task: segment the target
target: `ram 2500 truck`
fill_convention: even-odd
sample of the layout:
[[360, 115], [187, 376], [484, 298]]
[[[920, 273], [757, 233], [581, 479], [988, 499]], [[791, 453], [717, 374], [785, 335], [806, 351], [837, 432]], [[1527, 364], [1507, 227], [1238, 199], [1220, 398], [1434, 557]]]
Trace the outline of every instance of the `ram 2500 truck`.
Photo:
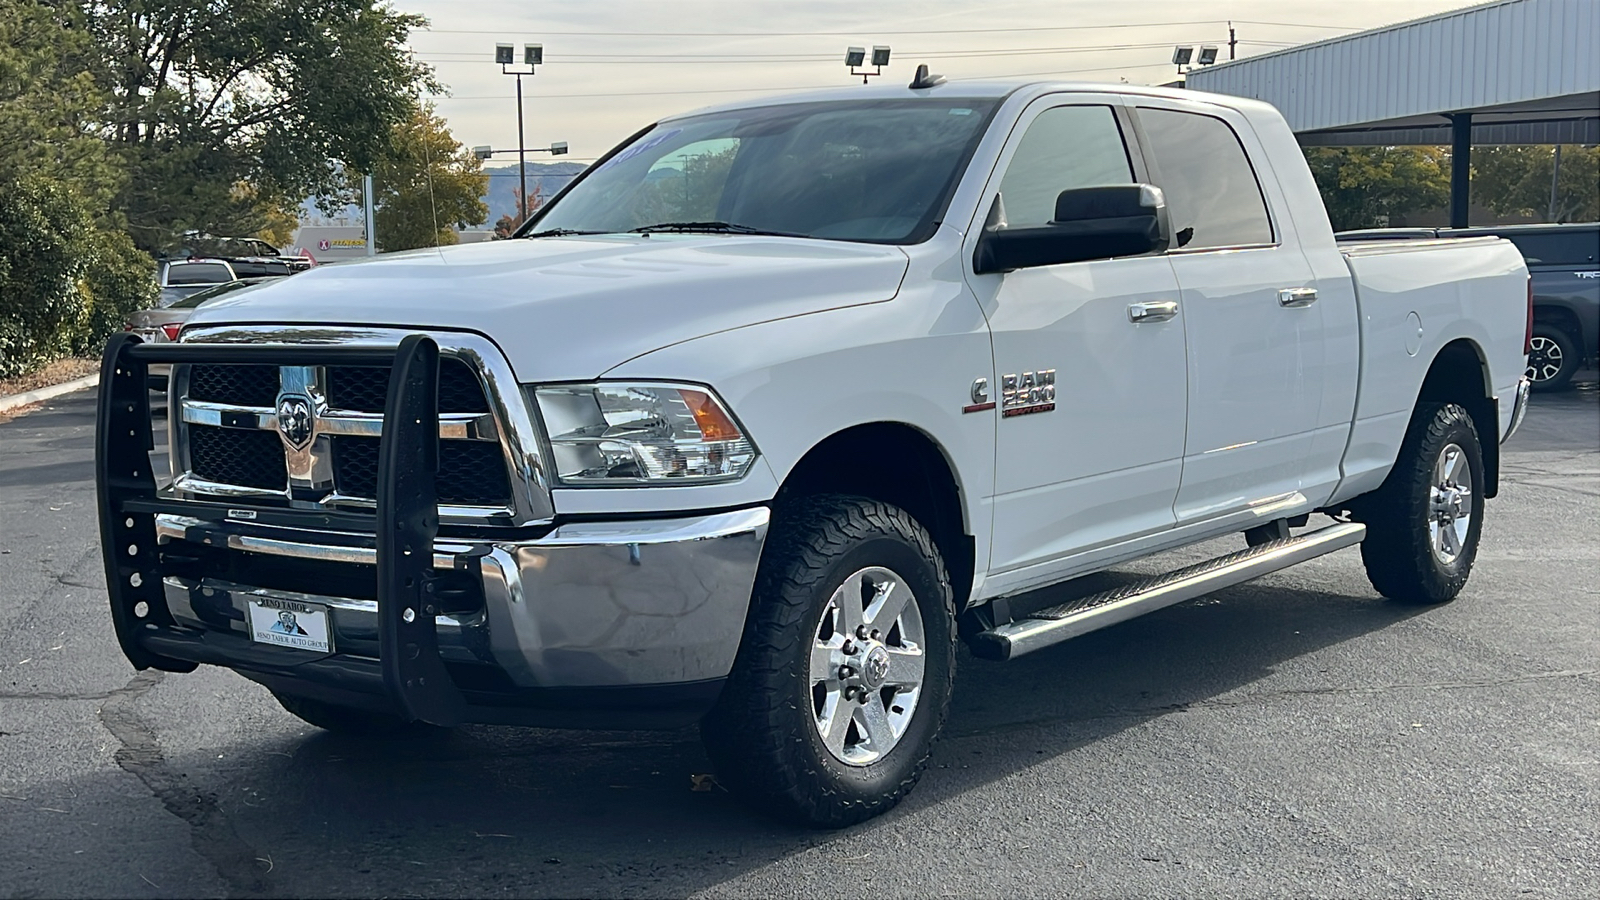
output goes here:
[[[470, 723], [619, 727], [700, 725], [721, 783], [767, 810], [798, 821], [837, 827], [889, 809], [914, 786], [948, 710], [960, 641], [999, 661], [1356, 543], [1375, 589], [1398, 602], [1448, 602], [1466, 584], [1499, 472], [1499, 448], [1524, 414], [1528, 272], [1514, 246], [1493, 238], [1338, 247], [1297, 143], [1278, 112], [1254, 101], [1188, 92], [1086, 84], [946, 83], [921, 76], [916, 83], [768, 99], [669, 118], [638, 133], [587, 170], [509, 241], [396, 254], [312, 271], [202, 306], [173, 344], [114, 337], [103, 360], [97, 466], [106, 571], [116, 634], [133, 665], [177, 672], [223, 665], [267, 687], [289, 711], [324, 729], [389, 731]], [[1239, 551], [1109, 591], [1041, 602], [1037, 589], [1177, 547], [1242, 534]], [[170, 363], [167, 459], [154, 450], [145, 368]]]

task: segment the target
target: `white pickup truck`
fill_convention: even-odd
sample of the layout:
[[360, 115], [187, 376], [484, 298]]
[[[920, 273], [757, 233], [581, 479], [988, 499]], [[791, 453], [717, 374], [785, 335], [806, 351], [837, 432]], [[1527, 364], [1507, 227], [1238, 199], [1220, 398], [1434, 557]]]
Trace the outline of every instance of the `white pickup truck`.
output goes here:
[[[1503, 443], [1524, 414], [1528, 271], [1514, 246], [1497, 238], [1337, 245], [1299, 148], [1278, 112], [1254, 101], [1188, 92], [1090, 84], [947, 83], [920, 74], [917, 83], [764, 99], [670, 118], [643, 130], [594, 165], [510, 240], [386, 256], [239, 291], [196, 312], [175, 344], [115, 337], [103, 363], [98, 464], [103, 541], [113, 617], [124, 652], [136, 666], [178, 671], [219, 664], [267, 686], [288, 710], [325, 729], [392, 731], [467, 723], [617, 727], [700, 724], [720, 782], [781, 817], [833, 827], [886, 811], [914, 786], [948, 710], [960, 639], [978, 656], [1002, 660], [1358, 542], [1374, 588], [1399, 602], [1448, 602], [1468, 580]], [[1172, 548], [1240, 533], [1240, 551], [1110, 591], [1043, 606], [1035, 590]], [[153, 441], [145, 369], [171, 363], [167, 450]]]

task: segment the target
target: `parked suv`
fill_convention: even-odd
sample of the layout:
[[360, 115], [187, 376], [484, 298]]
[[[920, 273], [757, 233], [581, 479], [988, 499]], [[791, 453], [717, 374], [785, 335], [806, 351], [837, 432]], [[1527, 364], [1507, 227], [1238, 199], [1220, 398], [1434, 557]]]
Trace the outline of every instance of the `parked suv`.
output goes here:
[[1493, 226], [1455, 229], [1397, 228], [1342, 232], [1339, 240], [1394, 240], [1482, 236], [1499, 236], [1511, 241], [1523, 255], [1532, 279], [1534, 318], [1527, 373], [1535, 391], [1557, 391], [1569, 387], [1574, 374], [1589, 360], [1600, 354], [1600, 222], [1568, 224]]

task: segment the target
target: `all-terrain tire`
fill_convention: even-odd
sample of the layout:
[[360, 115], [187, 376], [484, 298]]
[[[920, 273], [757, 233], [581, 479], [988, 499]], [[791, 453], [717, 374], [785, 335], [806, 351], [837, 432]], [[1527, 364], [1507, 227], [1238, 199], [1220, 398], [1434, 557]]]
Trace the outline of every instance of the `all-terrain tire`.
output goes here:
[[[1369, 528], [1360, 550], [1369, 580], [1381, 595], [1397, 601], [1422, 604], [1444, 603], [1456, 598], [1468, 579], [1480, 539], [1484, 508], [1484, 475], [1481, 446], [1473, 419], [1462, 406], [1452, 403], [1423, 402], [1416, 410], [1394, 467], [1383, 485], [1360, 505], [1356, 514]], [[1463, 493], [1470, 503], [1464, 537], [1452, 538], [1455, 553], [1435, 548], [1437, 530], [1448, 526], [1439, 524], [1437, 506], [1440, 497], [1452, 492], [1439, 492], [1437, 474], [1451, 448], [1458, 449], [1461, 459], [1455, 470], [1467, 472], [1470, 482]]]
[[396, 715], [342, 706], [310, 698], [273, 691], [273, 695], [287, 711], [311, 725], [330, 732], [354, 737], [403, 739], [436, 738], [449, 733], [449, 729], [421, 722], [408, 722]]
[[[947, 715], [953, 685], [956, 654], [955, 613], [946, 568], [928, 532], [904, 510], [869, 498], [824, 495], [796, 501], [774, 520], [757, 578], [742, 643], [729, 679], [716, 707], [701, 723], [702, 735], [721, 784], [760, 810], [786, 820], [816, 827], [844, 827], [890, 810], [913, 788], [926, 766], [933, 743]], [[910, 588], [921, 619], [924, 656], [922, 691], [896, 744], [871, 764], [849, 765], [827, 749], [819, 729], [810, 665], [819, 622], [830, 612], [830, 600], [847, 579], [869, 567], [889, 568]]]

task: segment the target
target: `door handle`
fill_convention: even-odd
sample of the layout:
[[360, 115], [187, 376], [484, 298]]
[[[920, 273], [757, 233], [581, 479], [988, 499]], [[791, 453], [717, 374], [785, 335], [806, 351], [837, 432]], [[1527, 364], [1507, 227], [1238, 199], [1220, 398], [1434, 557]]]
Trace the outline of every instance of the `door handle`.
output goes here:
[[1288, 308], [1301, 308], [1309, 306], [1317, 300], [1319, 294], [1315, 288], [1286, 288], [1278, 291], [1278, 301], [1281, 307]]
[[1174, 301], [1153, 301], [1129, 304], [1128, 315], [1130, 321], [1135, 324], [1166, 321], [1176, 317], [1178, 310], [1178, 304]]

